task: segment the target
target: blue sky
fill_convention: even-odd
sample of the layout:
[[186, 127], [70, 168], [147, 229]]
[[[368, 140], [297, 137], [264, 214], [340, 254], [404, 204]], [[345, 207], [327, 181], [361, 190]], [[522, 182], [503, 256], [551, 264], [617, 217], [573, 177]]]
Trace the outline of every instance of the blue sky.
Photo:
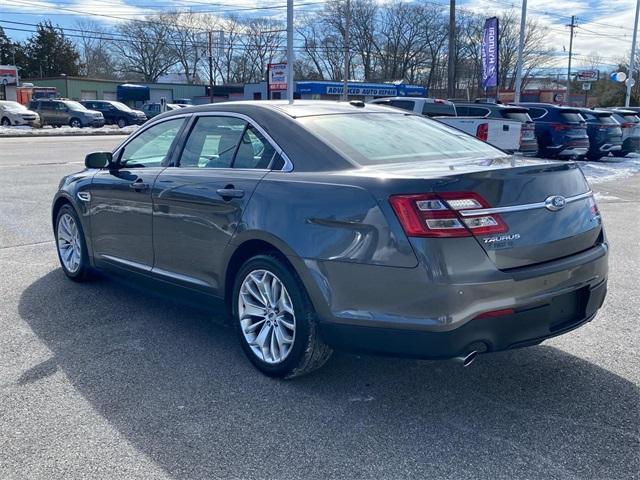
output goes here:
[[[241, 15], [271, 16], [284, 17], [285, 8], [268, 9], [264, 7], [285, 6], [284, 0], [135, 0], [3, 0], [0, 6], [0, 23], [11, 38], [22, 40], [30, 34], [16, 29], [33, 30], [32, 26], [7, 23], [14, 22], [33, 24], [48, 19], [64, 28], [73, 28], [79, 19], [86, 18], [102, 23], [107, 29], [125, 19], [140, 18], [143, 14], [179, 8], [190, 8], [196, 11], [205, 11], [215, 13], [231, 12]], [[587, 64], [594, 55], [598, 56], [603, 69], [613, 69], [614, 64], [625, 60], [631, 48], [633, 24], [636, 0], [528, 0], [528, 17], [537, 19], [549, 27], [549, 42], [558, 52], [558, 68], [567, 62], [564, 49], [568, 49], [569, 33], [565, 25], [569, 23], [572, 14], [577, 16], [578, 28], [574, 39], [575, 65]], [[520, 3], [507, 0], [458, 0], [458, 7], [488, 15], [514, 7], [520, 10]], [[322, 8], [322, 0], [295, 0], [297, 12]], [[447, 0], [433, 0], [433, 3], [449, 4]], [[389, 0], [378, 0], [381, 4]]]

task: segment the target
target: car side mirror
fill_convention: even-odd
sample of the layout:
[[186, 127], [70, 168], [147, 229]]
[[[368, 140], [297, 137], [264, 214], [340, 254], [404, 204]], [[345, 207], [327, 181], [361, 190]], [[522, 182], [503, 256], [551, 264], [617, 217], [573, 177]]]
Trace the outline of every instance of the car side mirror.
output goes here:
[[109, 167], [113, 164], [113, 157], [111, 152], [103, 151], [93, 152], [86, 155], [85, 160], [85, 164], [86, 168], [96, 169], [100, 169], [104, 168]]

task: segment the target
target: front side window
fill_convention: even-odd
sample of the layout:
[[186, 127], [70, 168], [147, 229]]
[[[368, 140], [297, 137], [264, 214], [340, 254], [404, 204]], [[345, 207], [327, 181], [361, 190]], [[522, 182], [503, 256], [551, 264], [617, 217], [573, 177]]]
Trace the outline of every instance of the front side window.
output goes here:
[[166, 121], [153, 126], [145, 130], [133, 139], [125, 146], [120, 159], [120, 166], [127, 168], [156, 167], [161, 166], [171, 151], [171, 147], [185, 120], [180, 118]]
[[371, 165], [408, 163], [430, 161], [444, 161], [452, 159], [471, 159], [504, 157], [503, 152], [467, 134], [420, 116], [398, 113], [360, 113], [354, 114], [321, 115], [299, 118], [302, 125], [330, 146], [357, 164], [364, 166]]

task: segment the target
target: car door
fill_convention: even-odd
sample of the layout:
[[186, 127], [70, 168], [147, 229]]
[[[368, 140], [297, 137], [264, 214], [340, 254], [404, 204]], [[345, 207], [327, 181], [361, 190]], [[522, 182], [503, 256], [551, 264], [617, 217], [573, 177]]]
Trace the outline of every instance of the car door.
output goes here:
[[185, 117], [167, 119], [143, 129], [116, 151], [114, 155], [115, 168], [101, 170], [94, 176], [90, 192], [92, 241], [95, 259], [98, 264], [103, 262], [140, 270], [150, 271], [153, 265], [152, 228], [152, 194], [157, 176], [165, 167], [170, 160], [179, 134], [185, 123]]
[[158, 178], [154, 192], [154, 213], [153, 230], [155, 259], [153, 271], [159, 275], [187, 285], [217, 293], [221, 285], [221, 273], [222, 253], [241, 222], [243, 211], [258, 183], [266, 174], [276, 154], [276, 149], [259, 128], [243, 118], [219, 115], [204, 115], [195, 117], [190, 132], [178, 157], [179, 163], [162, 171]]
[[38, 112], [41, 118], [43, 124], [53, 125], [57, 125], [56, 118], [55, 114], [56, 112], [54, 102], [50, 101], [39, 101], [39, 108]]

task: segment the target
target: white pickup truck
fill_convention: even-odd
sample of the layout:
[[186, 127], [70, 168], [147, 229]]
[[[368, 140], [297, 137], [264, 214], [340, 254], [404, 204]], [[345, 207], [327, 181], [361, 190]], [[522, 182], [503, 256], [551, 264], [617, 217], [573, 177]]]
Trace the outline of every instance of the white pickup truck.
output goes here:
[[526, 144], [530, 135], [535, 142], [532, 125], [531, 130], [520, 120], [501, 118], [490, 118], [483, 116], [458, 116], [455, 105], [452, 101], [428, 98], [393, 97], [372, 100], [371, 103], [399, 108], [424, 115], [452, 127], [474, 136], [492, 145], [509, 152], [523, 151], [523, 153], [532, 153]]

